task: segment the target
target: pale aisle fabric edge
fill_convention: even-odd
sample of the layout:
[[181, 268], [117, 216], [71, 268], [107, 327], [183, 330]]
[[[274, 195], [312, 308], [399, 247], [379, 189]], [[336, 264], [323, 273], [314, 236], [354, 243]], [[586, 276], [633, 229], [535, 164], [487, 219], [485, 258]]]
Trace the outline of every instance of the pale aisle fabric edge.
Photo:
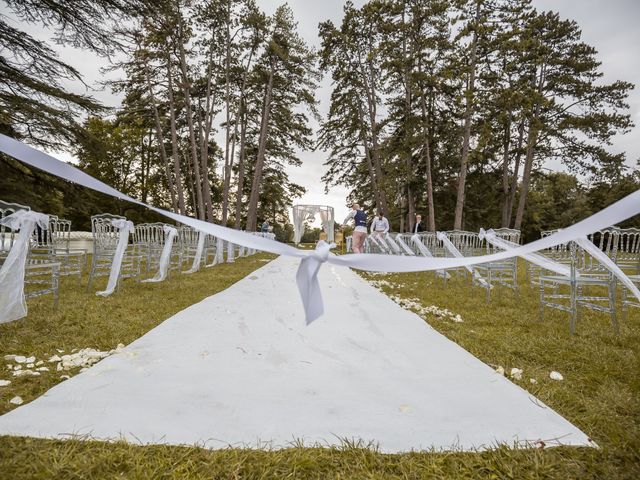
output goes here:
[[[318, 282], [316, 277], [321, 264], [327, 262], [335, 265], [380, 272], [411, 272], [465, 267], [524, 255], [572, 241], [620, 222], [640, 213], [640, 189], [597, 213], [571, 226], [551, 235], [514, 249], [488, 255], [457, 258], [401, 256], [394, 256], [375, 254], [350, 254], [338, 256], [329, 252], [329, 245], [323, 241], [318, 242], [316, 250], [306, 251], [272, 240], [171, 212], [148, 205], [124, 194], [70, 165], [8, 136], [0, 134], [0, 151], [27, 164], [64, 179], [111, 196], [143, 206], [183, 224], [236, 244], [280, 255], [286, 255], [302, 259], [296, 277], [305, 310], [306, 322], [310, 323], [323, 314], [324, 308]], [[640, 292], [631, 282], [631, 291], [640, 301]]]

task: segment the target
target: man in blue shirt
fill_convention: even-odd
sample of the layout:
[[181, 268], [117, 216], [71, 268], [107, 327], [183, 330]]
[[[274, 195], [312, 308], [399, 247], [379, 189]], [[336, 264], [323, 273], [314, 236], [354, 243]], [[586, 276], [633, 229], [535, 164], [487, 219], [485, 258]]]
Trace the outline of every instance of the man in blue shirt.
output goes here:
[[360, 208], [359, 204], [353, 204], [351, 211], [343, 223], [343, 226], [347, 224], [352, 218], [354, 220], [355, 226], [352, 236], [352, 249], [354, 253], [363, 253], [362, 249], [367, 233], [367, 214], [362, 210]]

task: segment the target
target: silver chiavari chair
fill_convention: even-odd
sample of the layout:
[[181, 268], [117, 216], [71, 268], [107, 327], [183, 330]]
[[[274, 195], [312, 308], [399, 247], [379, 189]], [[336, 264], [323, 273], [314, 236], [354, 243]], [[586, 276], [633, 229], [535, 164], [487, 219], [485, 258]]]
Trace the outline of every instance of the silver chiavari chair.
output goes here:
[[52, 250], [54, 258], [61, 264], [61, 268], [60, 272], [62, 276], [77, 276], [80, 283], [82, 274], [87, 264], [87, 249], [70, 248], [71, 238], [71, 221], [54, 217], [50, 217], [49, 226], [49, 232]]
[[[490, 301], [491, 286], [497, 284], [504, 286], [513, 290], [516, 295], [518, 294], [517, 269], [517, 256], [500, 261], [476, 265], [477, 270], [483, 276], [487, 283], [485, 288], [487, 302]], [[519, 244], [521, 232], [518, 230], [506, 228], [493, 229], [497, 237], [512, 244]], [[492, 243], [485, 239], [485, 249], [483, 253], [487, 255], [504, 251], [504, 250], [493, 245]]]
[[[538, 278], [540, 298], [540, 319], [544, 319], [544, 308], [551, 308], [567, 312], [570, 316], [570, 333], [574, 334], [581, 307], [609, 314], [614, 331], [618, 333], [619, 329], [617, 320], [616, 301], [617, 279], [610, 271], [576, 243], [572, 241], [567, 244], [557, 246], [546, 252], [555, 261], [570, 266], [570, 272], [568, 276], [547, 272], [542, 268]], [[618, 246], [618, 232], [616, 228], [608, 228], [590, 235], [589, 239], [615, 263]]]
[[[92, 216], [91, 219], [93, 242], [92, 262], [87, 289], [90, 289], [93, 281], [96, 277], [109, 275], [120, 236], [120, 229], [116, 227], [112, 224], [112, 220], [121, 219], [126, 220], [125, 217], [106, 213]], [[129, 244], [124, 255], [118, 279], [118, 289], [122, 280], [126, 278], [134, 278], [139, 281], [141, 274], [141, 257], [134, 245]]]
[[[50, 250], [46, 244], [49, 237], [49, 231], [38, 226], [30, 238], [29, 251], [25, 268], [25, 298], [28, 299], [52, 293], [54, 300], [54, 307], [58, 307], [59, 297], [60, 264], [53, 259]], [[18, 233], [7, 227], [0, 224], [0, 265], [4, 262], [16, 239]], [[32, 210], [27, 206], [15, 203], [0, 201], [0, 218], [4, 218], [20, 210]]]

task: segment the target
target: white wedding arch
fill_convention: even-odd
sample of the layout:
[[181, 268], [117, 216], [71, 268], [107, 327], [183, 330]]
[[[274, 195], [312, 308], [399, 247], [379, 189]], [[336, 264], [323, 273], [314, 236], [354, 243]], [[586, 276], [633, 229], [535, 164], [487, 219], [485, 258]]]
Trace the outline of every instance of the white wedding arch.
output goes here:
[[314, 221], [316, 214], [319, 214], [322, 224], [322, 230], [326, 233], [328, 242], [334, 242], [334, 220], [335, 216], [333, 207], [320, 205], [294, 205], [293, 210], [294, 243], [298, 245], [304, 233], [304, 225], [305, 221]]

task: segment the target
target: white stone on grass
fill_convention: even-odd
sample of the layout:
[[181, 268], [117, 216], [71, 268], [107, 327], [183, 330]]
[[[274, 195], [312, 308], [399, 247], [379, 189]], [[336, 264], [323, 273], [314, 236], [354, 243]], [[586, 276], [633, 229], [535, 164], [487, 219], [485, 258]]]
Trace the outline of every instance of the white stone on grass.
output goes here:
[[28, 363], [25, 361], [27, 360], [25, 356], [14, 356], [14, 360], [15, 362], [20, 364], [24, 363]]
[[36, 361], [36, 357], [35, 356], [31, 356], [31, 357], [26, 358], [25, 362], [28, 363], [34, 363]]
[[20, 405], [23, 403], [23, 399], [19, 396], [15, 396], [8, 402], [15, 405]]
[[48, 360], [49, 363], [58, 362], [62, 361], [61, 360], [61, 357], [57, 355], [52, 355]]
[[537, 380], [534, 378], [530, 378], [530, 383], [533, 384], [537, 384]]
[[549, 376], [552, 380], [561, 381], [564, 379], [562, 375], [558, 372], [556, 371], [552, 371]]
[[501, 366], [499, 366], [495, 369], [496, 373], [497, 373], [504, 376], [505, 375], [505, 371], [503, 367]]
[[510, 374], [511, 377], [516, 380], [521, 380], [522, 378], [522, 376], [523, 370], [518, 368], [512, 368]]
[[16, 357], [17, 356], [13, 354], [9, 354], [4, 356], [4, 360], [9, 361], [14, 361]]
[[3, 387], [8, 385], [11, 384], [11, 381], [7, 380], [0, 380], [0, 387]]

